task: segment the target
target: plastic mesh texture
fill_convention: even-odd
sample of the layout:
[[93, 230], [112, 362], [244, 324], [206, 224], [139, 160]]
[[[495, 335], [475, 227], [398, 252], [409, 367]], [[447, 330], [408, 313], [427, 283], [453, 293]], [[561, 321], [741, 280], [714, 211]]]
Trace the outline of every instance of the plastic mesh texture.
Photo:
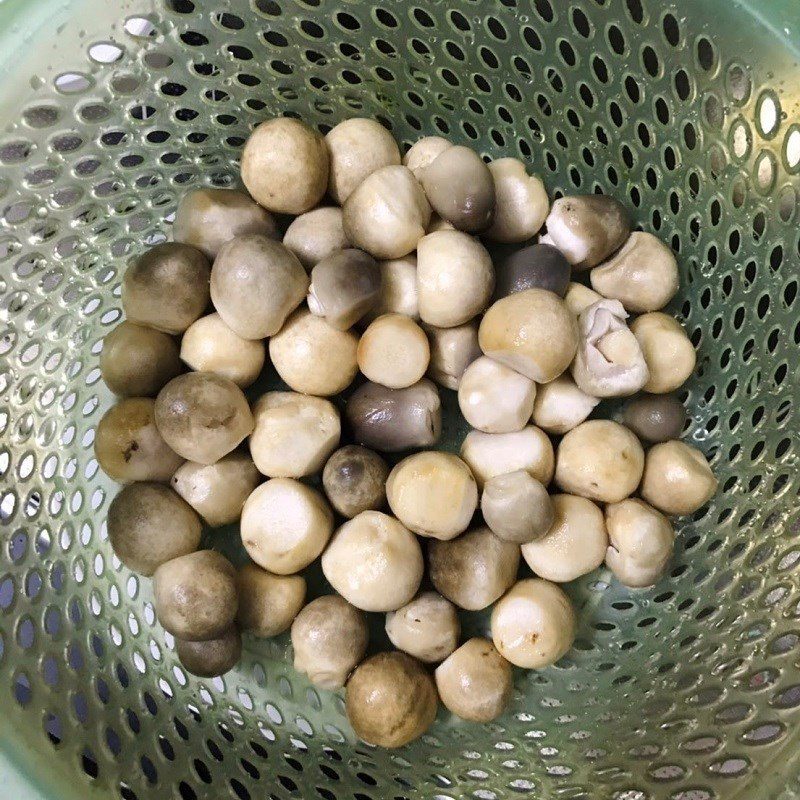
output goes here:
[[[217, 798], [411, 798], [685, 800], [799, 796], [794, 746], [800, 714], [800, 518], [797, 511], [800, 318], [796, 174], [800, 171], [800, 126], [789, 123], [797, 108], [798, 67], [784, 42], [737, 5], [646, 0], [521, 0], [377, 3], [297, 0], [127, 2], [114, 25], [97, 36], [75, 34], [95, 4], [84, 0], [63, 35], [73, 32], [72, 69], [16, 74], [19, 101], [3, 107], [0, 159], [0, 691], [3, 739], [85, 797], [90, 783], [123, 800]], [[116, 488], [100, 474], [92, 451], [94, 427], [111, 398], [99, 381], [98, 356], [103, 335], [120, 319], [119, 280], [128, 258], [167, 236], [177, 199], [191, 186], [235, 184], [239, 150], [254, 123], [280, 112], [299, 116], [324, 130], [350, 115], [377, 117], [407, 144], [423, 134], [441, 134], [491, 156], [518, 155], [542, 176], [551, 193], [607, 191], [627, 203], [640, 227], [658, 234], [679, 253], [684, 283], [674, 306], [699, 350], [698, 369], [688, 386], [689, 438], [709, 455], [721, 483], [718, 498], [680, 527], [674, 567], [654, 590], [630, 592], [598, 573], [570, 588], [582, 620], [576, 647], [556, 668], [518, 674], [512, 709], [494, 725], [459, 725], [444, 714], [425, 738], [398, 752], [375, 750], [351, 739], [339, 695], [316, 691], [290, 667], [286, 639], [248, 643], [241, 666], [221, 679], [197, 680], [180, 669], [170, 638], [154, 622], [150, 586], [120, 566], [108, 544], [103, 517]], [[485, 631], [486, 618], [470, 614], [465, 632]], [[235, 550], [235, 531], [214, 542]]]

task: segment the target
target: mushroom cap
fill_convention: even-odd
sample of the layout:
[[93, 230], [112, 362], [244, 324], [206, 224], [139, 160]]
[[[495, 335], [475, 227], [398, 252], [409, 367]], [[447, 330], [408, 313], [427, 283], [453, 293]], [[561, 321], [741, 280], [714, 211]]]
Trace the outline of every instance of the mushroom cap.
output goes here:
[[399, 314], [385, 314], [372, 321], [360, 338], [357, 351], [357, 359], [360, 370], [369, 380], [394, 389], [406, 388], [418, 382], [425, 375], [430, 361], [430, 347], [424, 331], [414, 320]]
[[591, 420], [583, 423], [567, 433], [559, 443], [556, 454], [555, 482], [565, 492], [601, 502], [613, 503], [622, 501], [636, 490], [642, 478], [645, 460], [644, 451], [636, 436], [629, 430], [618, 423], [608, 420]]
[[604, 300], [602, 296], [593, 290], [579, 283], [574, 282], [570, 282], [567, 287], [566, 293], [564, 296], [564, 302], [572, 313], [577, 317], [587, 308], [595, 303]]
[[493, 221], [485, 235], [489, 238], [499, 242], [512, 243], [524, 242], [538, 233], [548, 215], [550, 206], [547, 192], [541, 179], [536, 176], [528, 175], [525, 164], [517, 158], [501, 158], [489, 163], [488, 168], [492, 176], [495, 193], [495, 211]]
[[404, 606], [386, 615], [385, 629], [389, 639], [396, 648], [405, 652], [426, 663], [437, 663], [448, 657], [457, 648], [460, 631], [460, 624], [455, 606], [435, 591], [428, 591], [420, 594]]
[[541, 538], [550, 530], [554, 519], [553, 504], [545, 486], [523, 469], [496, 476], [485, 482], [481, 499], [481, 510], [485, 521], [495, 535], [506, 541], [522, 544]]
[[237, 571], [237, 585], [239, 600], [237, 622], [241, 629], [259, 637], [275, 637], [288, 629], [303, 607], [306, 595], [306, 579], [299, 575], [275, 575], [254, 564], [246, 564]]
[[512, 294], [495, 302], [486, 312], [480, 325], [479, 340], [481, 348], [485, 354], [519, 372], [537, 383], [546, 383], [556, 378], [565, 371], [575, 356], [578, 344], [578, 334], [576, 321], [561, 299], [553, 293], [542, 289], [534, 288]]
[[652, 446], [647, 453], [641, 487], [641, 495], [649, 504], [666, 514], [677, 515], [687, 515], [695, 512], [713, 497], [719, 484], [704, 454], [698, 449], [679, 441], [668, 441]]
[[449, 328], [444, 328], [427, 325], [423, 326], [428, 336], [431, 354], [428, 375], [433, 381], [447, 389], [457, 390], [462, 376], [469, 364], [482, 355], [478, 340], [478, 320], [474, 319], [461, 325]]
[[673, 395], [648, 395], [644, 394], [632, 400], [623, 407], [622, 414], [622, 422], [633, 431], [645, 442], [657, 443], [679, 438], [683, 431], [687, 416], [686, 409], [679, 399]]
[[445, 150], [453, 146], [448, 140], [437, 136], [428, 136], [420, 139], [411, 147], [402, 159], [403, 165], [409, 168], [417, 179], [421, 181], [424, 170]]
[[230, 626], [219, 638], [198, 642], [175, 638], [175, 650], [179, 660], [188, 673], [205, 678], [216, 677], [224, 674], [235, 667], [241, 656], [242, 646], [241, 635], [235, 626]]
[[496, 283], [494, 296], [496, 300], [514, 293], [533, 288], [548, 290], [563, 298], [570, 283], [571, 267], [562, 254], [555, 248], [549, 245], [540, 243], [514, 250], [499, 260], [496, 269]]
[[245, 144], [241, 159], [241, 178], [248, 191], [259, 204], [272, 212], [298, 215], [310, 210], [320, 202], [327, 188], [329, 173], [329, 159], [328, 150], [322, 136], [301, 121], [287, 117], [280, 117], [260, 123], [253, 131]]
[[696, 354], [694, 346], [679, 322], [672, 317], [661, 312], [650, 312], [640, 316], [631, 324], [631, 330], [639, 344], [649, 371], [649, 378], [643, 387], [645, 391], [654, 394], [663, 394], [677, 389], [691, 376], [696, 364]]
[[533, 422], [549, 434], [563, 435], [583, 422], [600, 402], [598, 398], [588, 395], [579, 388], [569, 374], [565, 373], [549, 383], [540, 385], [537, 389], [532, 416]]
[[608, 547], [608, 538], [602, 512], [596, 504], [585, 498], [566, 494], [552, 496], [554, 515], [553, 524], [542, 538], [522, 545], [522, 556], [537, 576], [557, 583], [568, 582], [591, 572], [602, 564]]
[[349, 248], [350, 244], [344, 232], [343, 223], [343, 213], [340, 207], [324, 206], [309, 211], [295, 218], [288, 227], [283, 238], [283, 245], [293, 253], [308, 272], [318, 263], [338, 250]]
[[383, 506], [386, 498], [385, 487], [389, 469], [383, 458], [372, 450], [355, 445], [349, 445], [341, 448], [332, 454], [325, 465], [322, 476], [322, 480], [326, 495], [337, 512], [348, 518], [352, 518], [363, 511], [376, 510]]
[[380, 289], [377, 301], [367, 314], [366, 318], [371, 320], [388, 313], [402, 314], [413, 319], [419, 319], [417, 285], [417, 262], [415, 254], [410, 254], [401, 258], [382, 261], [378, 262], [381, 278]]

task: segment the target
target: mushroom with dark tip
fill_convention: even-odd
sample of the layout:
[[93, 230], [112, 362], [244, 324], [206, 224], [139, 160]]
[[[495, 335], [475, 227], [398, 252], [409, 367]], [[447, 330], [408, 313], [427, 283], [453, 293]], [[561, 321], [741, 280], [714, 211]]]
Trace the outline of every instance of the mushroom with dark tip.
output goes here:
[[322, 475], [323, 487], [329, 500], [336, 511], [347, 518], [352, 518], [365, 510], [379, 510], [386, 500], [385, 486], [389, 470], [385, 460], [374, 451], [355, 445], [346, 445], [332, 454], [325, 465]]
[[174, 639], [176, 653], [182, 665], [189, 673], [199, 677], [208, 678], [220, 676], [234, 668], [241, 658], [242, 647], [241, 634], [235, 626], [231, 626], [217, 638], [204, 641], [192, 641], [178, 638]]
[[646, 443], [657, 443], [680, 438], [688, 416], [685, 407], [675, 395], [655, 395], [643, 394], [628, 402], [622, 409], [621, 421]]
[[544, 244], [534, 244], [513, 251], [499, 260], [496, 266], [496, 283], [494, 295], [496, 300], [514, 293], [533, 288], [545, 289], [554, 293], [563, 298], [570, 283], [571, 267], [562, 254], [554, 247]]

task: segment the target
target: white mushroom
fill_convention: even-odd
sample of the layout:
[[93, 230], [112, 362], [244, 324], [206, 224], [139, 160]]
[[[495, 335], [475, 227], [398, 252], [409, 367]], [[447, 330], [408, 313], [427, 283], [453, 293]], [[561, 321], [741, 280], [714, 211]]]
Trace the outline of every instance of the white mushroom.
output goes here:
[[442, 137], [432, 136], [427, 136], [417, 141], [404, 156], [402, 161], [403, 165], [409, 168], [417, 179], [421, 181], [424, 170], [428, 166], [445, 150], [452, 146], [450, 142]]
[[493, 221], [485, 235], [489, 238], [499, 242], [510, 243], [524, 242], [538, 233], [548, 215], [550, 204], [544, 185], [539, 177], [528, 175], [524, 163], [516, 158], [501, 158], [487, 164], [494, 183], [496, 203]]
[[302, 214], [294, 219], [287, 229], [283, 239], [284, 246], [295, 254], [306, 270], [310, 271], [316, 264], [336, 251], [349, 248], [350, 244], [344, 232], [342, 209], [325, 206]]
[[413, 319], [419, 319], [417, 284], [417, 264], [416, 255], [411, 254], [402, 258], [383, 261], [378, 262], [381, 275], [381, 281], [379, 294], [376, 304], [366, 315], [366, 319], [372, 320], [383, 314], [392, 313], [401, 314]]
[[430, 362], [430, 350], [428, 340], [422, 328], [410, 318], [399, 314], [386, 314], [379, 317], [370, 324], [361, 336], [357, 351], [357, 359], [360, 370], [368, 379], [389, 388], [398, 389], [406, 388], [416, 383], [424, 376]]
[[435, 382], [447, 389], [456, 390], [467, 366], [482, 355], [478, 340], [478, 320], [473, 320], [462, 325], [449, 328], [443, 328], [427, 325], [423, 326], [428, 336], [431, 354], [428, 375]]
[[649, 378], [642, 388], [647, 392], [657, 394], [668, 393], [682, 386], [691, 375], [696, 365], [696, 354], [694, 346], [679, 322], [669, 315], [659, 312], [651, 312], [638, 317], [630, 327], [641, 349], [649, 371]]
[[398, 649], [408, 653], [421, 661], [428, 663], [437, 663], [448, 657], [457, 648], [460, 631], [460, 625], [455, 606], [450, 601], [433, 591], [427, 591], [420, 594], [407, 604], [386, 615], [385, 630], [390, 641]]
[[652, 446], [647, 454], [641, 488], [642, 497], [654, 507], [666, 514], [677, 515], [686, 515], [694, 513], [714, 496], [718, 483], [704, 454], [696, 448], [679, 441], [669, 441]]
[[544, 485], [523, 469], [495, 476], [485, 483], [481, 499], [481, 510], [485, 521], [495, 535], [507, 541], [522, 544], [536, 540], [545, 535], [551, 527], [554, 519], [553, 503]]
[[565, 373], [549, 383], [539, 386], [535, 397], [532, 418], [533, 422], [549, 434], [561, 435], [576, 427], [585, 420], [600, 401], [595, 397], [588, 395], [580, 389], [569, 375]]

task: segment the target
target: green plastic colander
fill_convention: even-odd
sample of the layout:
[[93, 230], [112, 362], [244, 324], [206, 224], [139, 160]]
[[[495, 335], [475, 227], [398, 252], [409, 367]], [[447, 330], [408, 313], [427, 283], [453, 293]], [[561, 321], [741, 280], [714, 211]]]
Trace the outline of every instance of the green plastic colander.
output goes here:
[[[325, 800], [453, 799], [786, 800], [800, 797], [800, 534], [798, 458], [800, 417], [797, 188], [800, 184], [800, 10], [792, 0], [363, 0], [0, 0], [0, 643], [0, 796], [5, 800], [321, 798]], [[220, 679], [202, 680], [186, 675], [153, 614], [150, 585], [120, 566], [109, 547], [103, 518], [115, 488], [98, 470], [92, 449], [94, 427], [112, 398], [98, 379], [101, 339], [120, 318], [119, 281], [128, 257], [166, 236], [177, 200], [190, 186], [234, 184], [243, 139], [258, 120], [286, 112], [325, 128], [349, 116], [378, 117], [404, 142], [436, 133], [492, 156], [520, 155], [555, 193], [605, 191], [626, 202], [636, 221], [678, 250], [684, 282], [674, 306], [699, 350], [698, 370], [688, 386], [689, 439], [709, 455], [721, 482], [717, 499], [680, 526], [674, 569], [652, 590], [631, 592], [599, 572], [570, 588], [582, 621], [575, 648], [556, 668], [518, 674], [511, 710], [489, 727], [457, 724], [444, 714], [423, 740], [394, 753], [355, 742], [338, 695], [315, 690], [291, 668], [286, 639], [247, 643], [241, 666]], [[235, 531], [213, 541], [235, 553]], [[467, 632], [485, 630], [485, 616], [468, 619]]]

